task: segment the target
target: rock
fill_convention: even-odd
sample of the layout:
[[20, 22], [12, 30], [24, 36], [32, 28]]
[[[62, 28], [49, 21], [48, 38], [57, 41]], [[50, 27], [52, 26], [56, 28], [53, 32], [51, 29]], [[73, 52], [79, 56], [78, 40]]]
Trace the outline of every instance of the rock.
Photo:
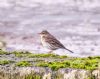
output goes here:
[[94, 78], [95, 79], [100, 79], [100, 69], [96, 70], [95, 69], [92, 73], [92, 74]]
[[59, 78], [62, 79], [62, 78], [65, 79], [86, 79], [91, 78], [91, 71], [82, 69], [78, 69], [66, 68], [68, 69], [64, 68], [65, 69], [59, 69], [58, 72], [59, 72], [58, 77], [59, 75], [63, 77]]
[[45, 73], [43, 77], [43, 79], [51, 79], [51, 73]]
[[91, 72], [87, 70], [77, 69], [66, 69], [66, 72], [64, 74], [64, 79], [89, 79], [87, 78], [91, 76]]
[[8, 69], [4, 67], [1, 67], [0, 65], [0, 79], [28, 79], [32, 78], [33, 79], [100, 79], [100, 70], [94, 70], [93, 72], [88, 70], [78, 69], [74, 69], [68, 68], [66, 69], [67, 68], [60, 69], [57, 71], [53, 71], [49, 68], [47, 69], [44, 67], [45, 68], [41, 67], [17, 67], [14, 69], [10, 67]]

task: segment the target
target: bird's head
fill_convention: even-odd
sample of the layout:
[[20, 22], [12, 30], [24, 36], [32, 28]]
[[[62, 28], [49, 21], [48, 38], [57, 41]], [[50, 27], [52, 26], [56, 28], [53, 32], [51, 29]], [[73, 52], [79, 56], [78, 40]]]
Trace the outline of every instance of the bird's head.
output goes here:
[[49, 32], [46, 30], [44, 30], [38, 34], [41, 36], [44, 36], [49, 35]]

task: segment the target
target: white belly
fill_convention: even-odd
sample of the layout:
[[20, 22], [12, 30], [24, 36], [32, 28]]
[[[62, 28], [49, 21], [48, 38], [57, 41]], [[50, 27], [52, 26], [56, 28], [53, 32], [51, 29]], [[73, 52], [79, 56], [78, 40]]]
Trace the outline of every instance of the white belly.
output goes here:
[[41, 40], [43, 47], [44, 47], [48, 49], [51, 49], [51, 45], [49, 43], [45, 42], [46, 41], [42, 39], [42, 38], [41, 36]]

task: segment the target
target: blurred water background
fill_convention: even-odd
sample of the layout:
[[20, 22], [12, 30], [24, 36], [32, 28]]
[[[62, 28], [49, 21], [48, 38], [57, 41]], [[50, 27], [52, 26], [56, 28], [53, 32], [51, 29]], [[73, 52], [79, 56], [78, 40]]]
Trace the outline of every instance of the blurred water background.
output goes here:
[[65, 47], [66, 47], [75, 52], [73, 55], [76, 56], [89, 56], [100, 55], [100, 0], [0, 0], [0, 35], [7, 43], [7, 50], [26, 50], [38, 52], [43, 52], [47, 51], [46, 49], [41, 46], [39, 35], [37, 33], [41, 32], [44, 29], [48, 30], [51, 33], [65, 45]]

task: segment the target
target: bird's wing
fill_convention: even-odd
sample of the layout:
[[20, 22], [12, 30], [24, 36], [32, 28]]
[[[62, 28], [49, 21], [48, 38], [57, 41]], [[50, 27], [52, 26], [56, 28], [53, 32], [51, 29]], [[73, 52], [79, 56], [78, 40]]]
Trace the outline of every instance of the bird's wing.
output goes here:
[[59, 48], [65, 48], [63, 44], [61, 44], [61, 42], [57, 40], [54, 36], [51, 35], [45, 38], [47, 39], [46, 42], [52, 43], [50, 44], [54, 45]]
[[62, 44], [61, 43], [61, 42], [57, 40], [54, 36], [51, 35], [45, 38], [48, 39], [44, 41], [48, 42], [51, 43], [51, 44], [56, 46], [58, 48], [63, 48], [67, 50], [72, 53], [74, 53], [74, 52], [68, 49]]

